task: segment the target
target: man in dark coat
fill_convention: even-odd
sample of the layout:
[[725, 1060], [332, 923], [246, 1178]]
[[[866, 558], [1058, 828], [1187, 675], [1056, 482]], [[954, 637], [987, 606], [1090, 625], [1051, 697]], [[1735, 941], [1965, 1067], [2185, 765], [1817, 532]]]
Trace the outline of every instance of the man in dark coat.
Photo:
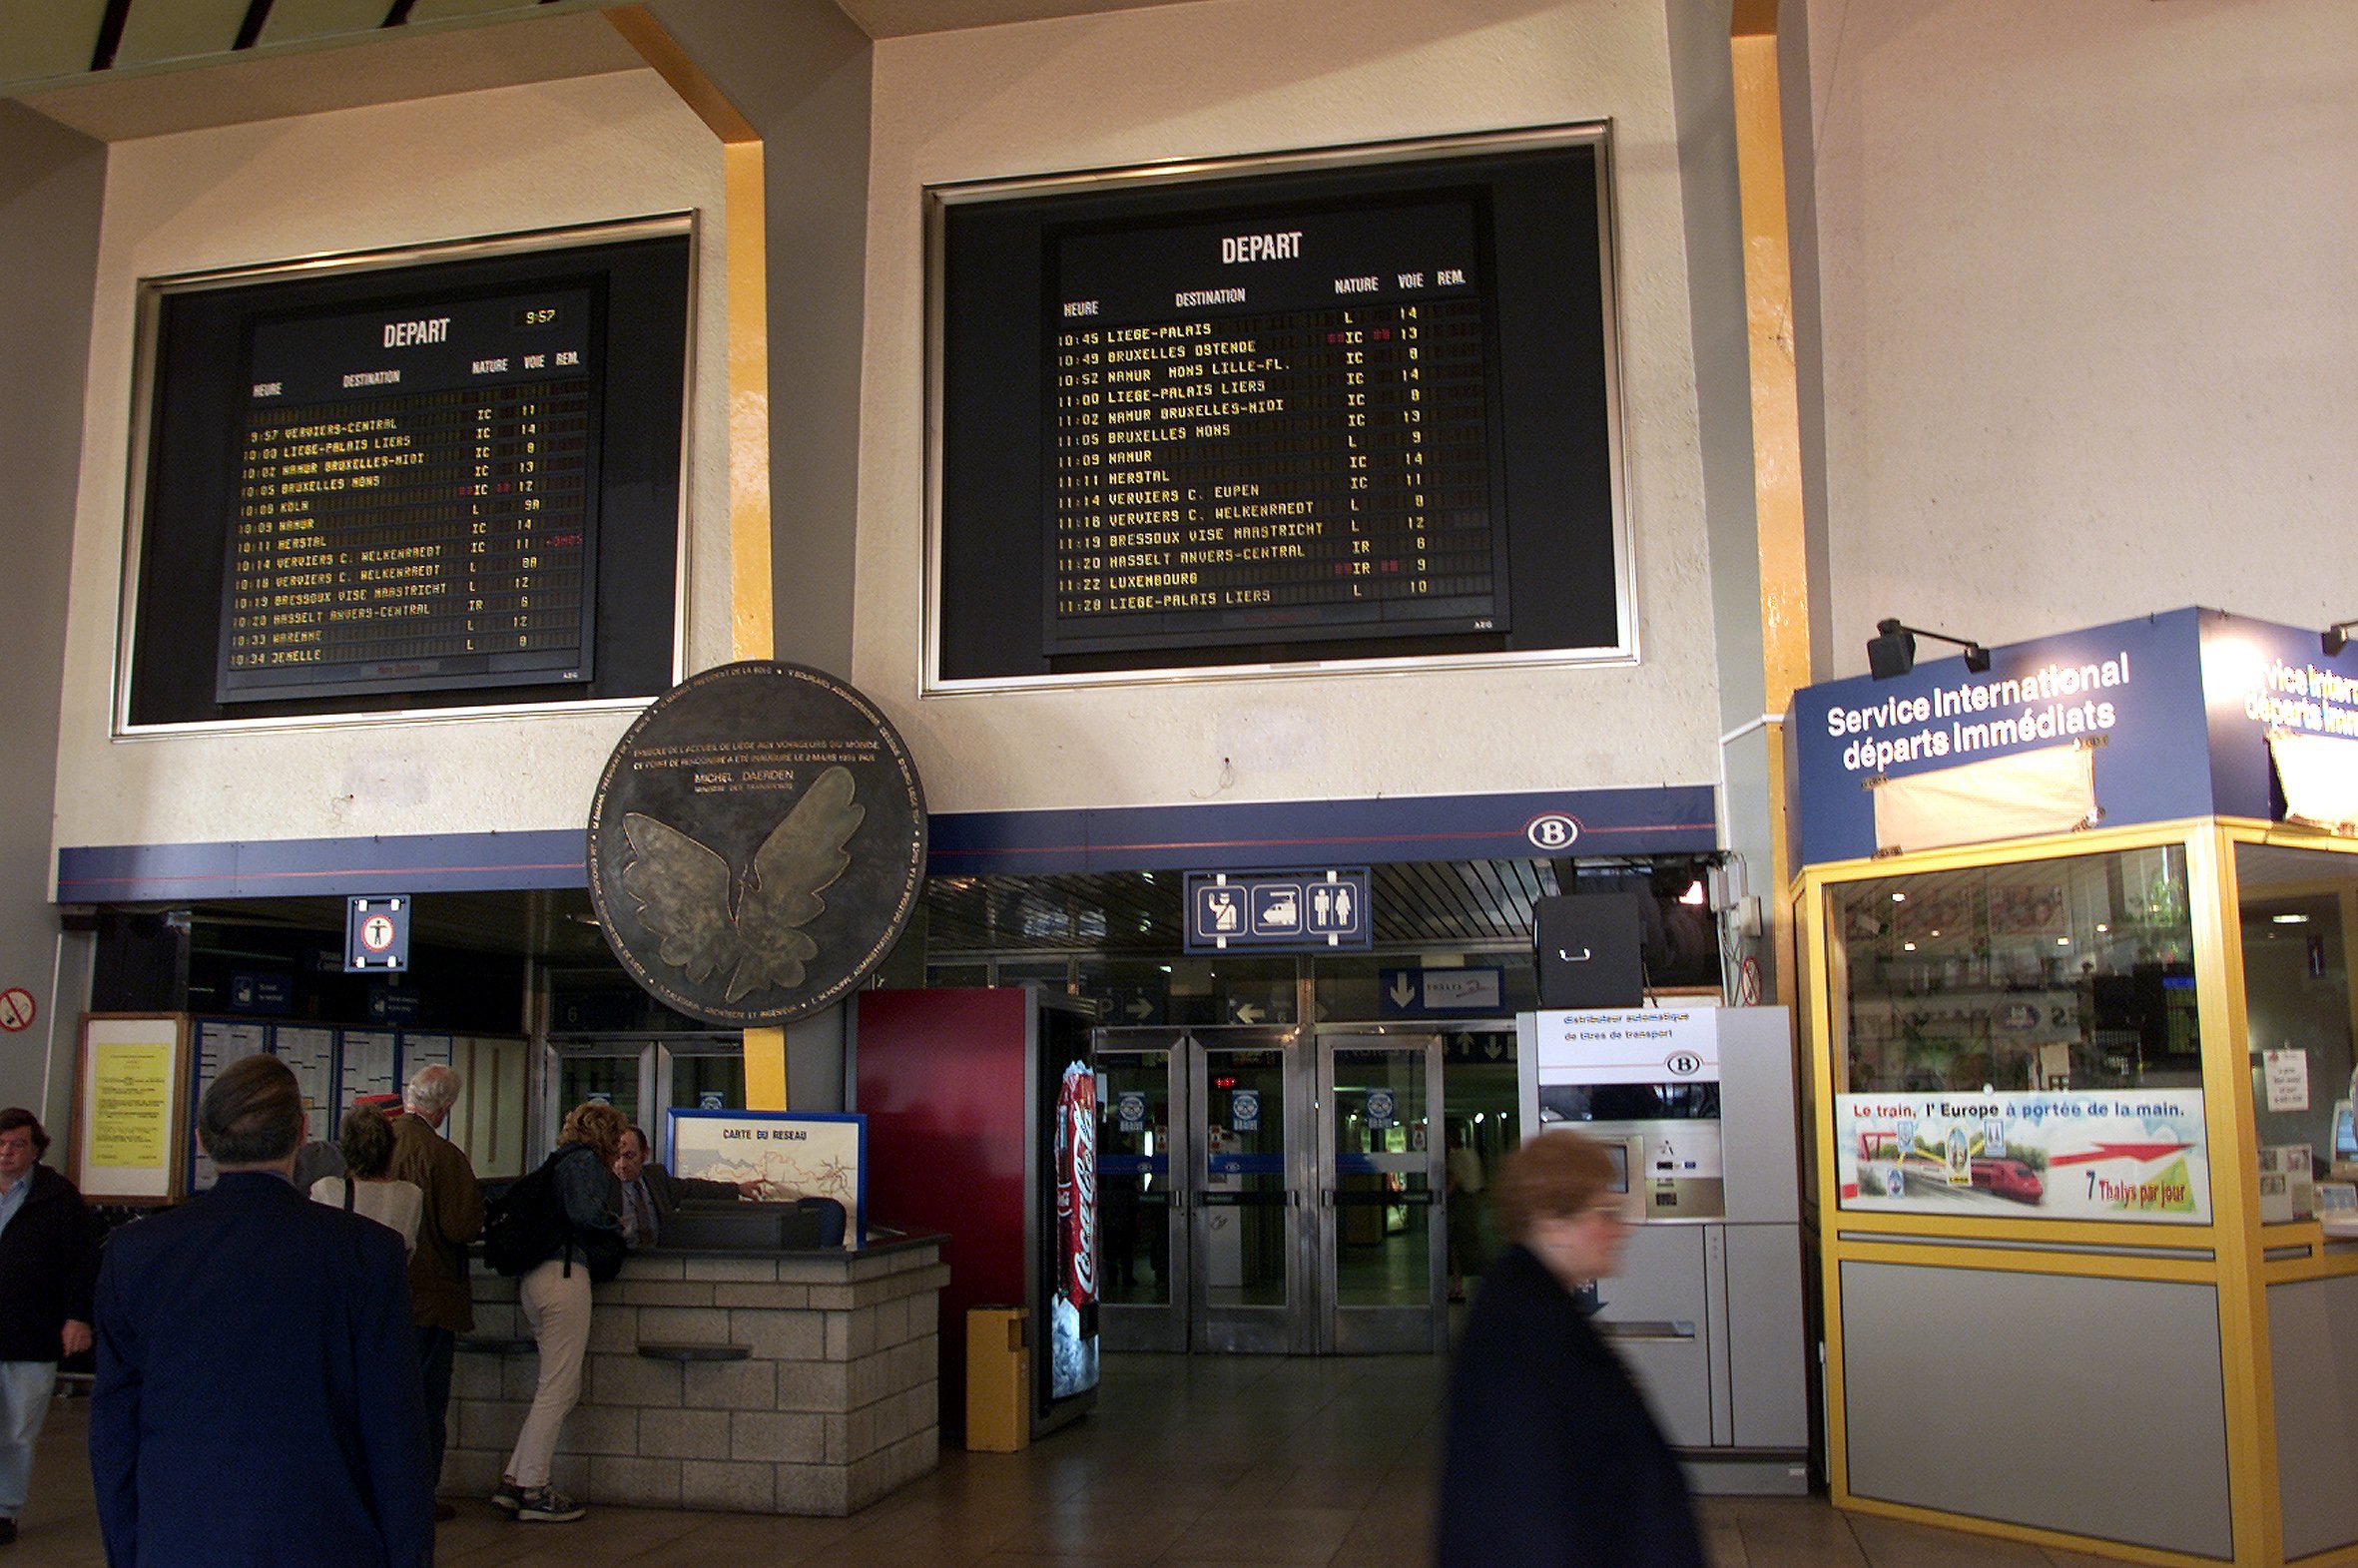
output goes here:
[[738, 1184], [700, 1178], [675, 1177], [663, 1165], [649, 1162], [651, 1146], [644, 1130], [634, 1125], [625, 1130], [612, 1169], [621, 1189], [621, 1221], [626, 1244], [635, 1249], [653, 1246], [682, 1201], [690, 1198], [734, 1201], [755, 1196], [761, 1186], [757, 1180]]
[[432, 1495], [403, 1247], [397, 1232], [298, 1194], [289, 1177], [305, 1126], [300, 1088], [285, 1063], [259, 1054], [230, 1064], [203, 1096], [197, 1135], [221, 1174], [215, 1187], [186, 1204], [122, 1228], [107, 1243], [96, 1299], [97, 1377], [91, 1412], [91, 1461], [102, 1536], [112, 1568], [151, 1568], [178, 1563], [237, 1563], [250, 1568], [419, 1568], [432, 1562]]
[[0, 1546], [13, 1542], [27, 1497], [34, 1450], [53, 1393], [59, 1359], [90, 1348], [93, 1291], [99, 1267], [100, 1223], [71, 1182], [40, 1162], [51, 1140], [30, 1110], [13, 1107], [0, 1111]]
[[1602, 1149], [1574, 1132], [1538, 1133], [1509, 1159], [1490, 1190], [1501, 1229], [1512, 1241], [1482, 1278], [1452, 1371], [1445, 1464], [1438, 1511], [1439, 1568], [1706, 1568], [1681, 1469], [1618, 1357], [1593, 1329], [1574, 1294], [1581, 1285], [1612, 1273], [1625, 1235], [1624, 1197], [1609, 1190], [1613, 1167]]

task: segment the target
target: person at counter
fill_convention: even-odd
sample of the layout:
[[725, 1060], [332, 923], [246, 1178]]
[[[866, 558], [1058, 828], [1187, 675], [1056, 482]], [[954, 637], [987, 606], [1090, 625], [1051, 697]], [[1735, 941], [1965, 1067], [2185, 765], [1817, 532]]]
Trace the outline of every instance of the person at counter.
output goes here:
[[[476, 1175], [467, 1154], [440, 1132], [465, 1084], [462, 1074], [446, 1064], [428, 1064], [412, 1074], [402, 1092], [402, 1115], [390, 1118], [392, 1145], [389, 1174], [416, 1186], [422, 1194], [418, 1228], [409, 1266], [414, 1342], [425, 1398], [430, 1472], [439, 1480], [445, 1449], [456, 1336], [474, 1328], [466, 1247], [482, 1233], [484, 1207]], [[453, 1505], [436, 1503], [437, 1521], [456, 1517]]]
[[644, 1130], [633, 1124], [624, 1130], [612, 1168], [622, 1192], [621, 1225], [626, 1244], [634, 1250], [652, 1247], [683, 1199], [710, 1198], [731, 1201], [757, 1199], [762, 1185], [758, 1179], [739, 1183], [673, 1176], [663, 1165], [650, 1162], [651, 1144]]
[[536, 1344], [538, 1368], [534, 1397], [490, 1502], [501, 1511], [522, 1522], [570, 1522], [584, 1517], [584, 1507], [549, 1484], [554, 1455], [564, 1421], [579, 1399], [592, 1312], [592, 1281], [620, 1268], [621, 1251], [616, 1216], [616, 1183], [610, 1170], [629, 1127], [621, 1113], [602, 1101], [586, 1101], [567, 1113], [557, 1147], [544, 1164], [562, 1220], [559, 1239], [546, 1257], [520, 1279], [517, 1297], [521, 1315]]
[[1614, 1273], [1629, 1229], [1626, 1195], [1612, 1191], [1614, 1167], [1604, 1148], [1571, 1131], [1535, 1135], [1506, 1160], [1488, 1191], [1507, 1246], [1482, 1278], [1452, 1372], [1438, 1522], [1439, 1568], [1703, 1568], [1706, 1562], [1680, 1466], [1616, 1353], [1591, 1326], [1576, 1297], [1582, 1286]]

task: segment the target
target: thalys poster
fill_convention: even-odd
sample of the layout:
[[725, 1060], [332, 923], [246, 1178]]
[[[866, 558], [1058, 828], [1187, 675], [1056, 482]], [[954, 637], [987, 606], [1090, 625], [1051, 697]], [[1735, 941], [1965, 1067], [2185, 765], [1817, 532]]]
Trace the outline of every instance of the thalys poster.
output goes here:
[[2200, 1090], [2125, 1090], [1838, 1095], [1836, 1122], [1839, 1199], [1842, 1209], [1957, 1215], [2205, 1224], [2211, 1219], [2202, 1097]]

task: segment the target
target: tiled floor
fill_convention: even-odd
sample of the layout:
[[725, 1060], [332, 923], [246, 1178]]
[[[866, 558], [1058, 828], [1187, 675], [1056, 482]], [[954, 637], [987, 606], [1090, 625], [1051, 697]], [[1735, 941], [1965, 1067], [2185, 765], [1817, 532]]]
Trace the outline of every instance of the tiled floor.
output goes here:
[[[439, 1532], [438, 1563], [475, 1568], [509, 1565], [665, 1564], [685, 1568], [744, 1562], [771, 1568], [925, 1568], [1269, 1564], [1409, 1568], [1426, 1563], [1444, 1361], [1437, 1357], [1298, 1358], [1109, 1356], [1099, 1407], [1086, 1418], [1016, 1455], [945, 1453], [940, 1471], [848, 1520], [816, 1520], [599, 1508], [574, 1525], [511, 1524], [476, 1500]], [[1836, 1512], [1820, 1499], [1704, 1500], [1700, 1510], [1717, 1568], [2088, 1568], [2098, 1560]], [[86, 1461], [87, 1403], [68, 1399], [48, 1421], [15, 1561], [44, 1568], [93, 1568], [102, 1563]]]

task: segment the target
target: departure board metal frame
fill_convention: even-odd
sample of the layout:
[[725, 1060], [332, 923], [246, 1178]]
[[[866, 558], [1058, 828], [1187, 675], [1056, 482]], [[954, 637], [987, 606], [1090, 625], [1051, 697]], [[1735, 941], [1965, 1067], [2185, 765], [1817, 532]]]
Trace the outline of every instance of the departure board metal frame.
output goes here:
[[[640, 708], [679, 680], [685, 658], [697, 283], [695, 215], [682, 213], [141, 279], [113, 720], [120, 736]], [[147, 581], [164, 407], [162, 349], [172, 300], [231, 291], [267, 302], [281, 288], [301, 304], [245, 306], [236, 385], [254, 399], [236, 414], [236, 507], [223, 528], [217, 617], [209, 626], [212, 715], [159, 722], [135, 710], [142, 659], [155, 664], [159, 646], [141, 618], [159, 585]], [[393, 628], [507, 615], [515, 648], [446, 664], [392, 641], [313, 683], [294, 669], [240, 679], [233, 661], [266, 594], [283, 632], [304, 562], [315, 562], [317, 616], [397, 613]], [[613, 562], [599, 575], [601, 417], [608, 388], [652, 367], [665, 391], [633, 400], [630, 474], [657, 479], [661, 538], [632, 514], [644, 582], [669, 577], [662, 604], [634, 606], [623, 629], [601, 628], [600, 601], [614, 599]], [[397, 350], [440, 365], [388, 395], [377, 375], [322, 360], [353, 353], [363, 327], [388, 363]], [[631, 333], [664, 345], [648, 365], [609, 357], [609, 291], [621, 291]], [[320, 492], [321, 506], [283, 520], [269, 502], [300, 485]], [[600, 644], [629, 638], [620, 680], [596, 684]], [[371, 274], [418, 306], [378, 321]], [[670, 249], [648, 274], [679, 285], [649, 291], [626, 259]], [[176, 664], [203, 656], [185, 630], [169, 648]], [[399, 517], [355, 505], [372, 491], [395, 502]], [[431, 471], [434, 485], [393, 496], [407, 474]], [[488, 263], [511, 280], [485, 283], [467, 263]], [[360, 304], [316, 302], [345, 288]], [[570, 592], [572, 603], [548, 604], [550, 586]]]
[[[1638, 655], [1620, 401], [1609, 125], [1599, 123], [929, 187], [926, 193], [928, 413], [921, 686], [925, 693], [1480, 666], [1628, 664]], [[1593, 484], [1585, 499], [1581, 634], [1558, 636], [1540, 615], [1518, 643], [1510, 585], [1551, 543], [1526, 504], [1510, 537], [1505, 466], [1518, 458], [1501, 426], [1498, 303], [1486, 270], [1497, 204], [1484, 160], [1585, 157], [1594, 192], [1594, 367]], [[1011, 501], [988, 526], [1017, 548], [1035, 547], [1036, 590], [1006, 577], [984, 615], [1038, 627], [1039, 649], [977, 659], [945, 628], [975, 591], [969, 504], [976, 464], [952, 454], [977, 374], [954, 312], [975, 309], [956, 279], [956, 223], [994, 203], [1036, 214], [1036, 288], [1018, 297], [1016, 265], [1002, 267], [1005, 308], [1040, 311], [1038, 363], [1001, 365], [1003, 399], [1040, 398], [1037, 440], [994, 470], [1037, 501], [1019, 523]], [[1247, 278], [1187, 260], [1219, 248], [1224, 262], [1263, 263]], [[1284, 178], [1332, 173], [1358, 186], [1343, 196]], [[1438, 447], [1437, 411], [1455, 420], [1456, 448]], [[1451, 461], [1455, 496], [1420, 465]], [[1527, 454], [1537, 422], [1524, 413], [1512, 433]], [[1523, 598], [1550, 585], [1543, 560]], [[1551, 307], [1586, 309], [1575, 287]], [[1115, 218], [1100, 197], [1134, 197]]]

